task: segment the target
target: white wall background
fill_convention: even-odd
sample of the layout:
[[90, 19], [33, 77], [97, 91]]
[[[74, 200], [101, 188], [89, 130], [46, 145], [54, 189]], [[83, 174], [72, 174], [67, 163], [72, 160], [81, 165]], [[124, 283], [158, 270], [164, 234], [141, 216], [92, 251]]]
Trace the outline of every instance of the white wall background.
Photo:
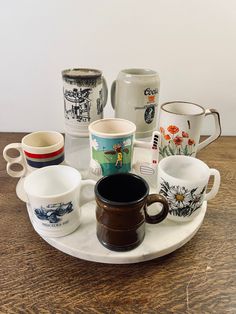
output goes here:
[[[223, 134], [236, 136], [236, 0], [119, 0], [82, 1], [78, 0], [0, 0], [0, 131], [30, 131], [42, 129], [51, 129], [64, 131], [61, 70], [70, 67], [92, 67], [102, 69], [110, 87], [120, 69], [128, 67], [148, 67], [158, 71], [161, 79], [160, 101], [179, 100], [188, 100], [219, 110], [222, 118]], [[109, 99], [104, 116], [112, 116], [113, 112]], [[206, 121], [203, 134], [211, 133], [211, 124]]]

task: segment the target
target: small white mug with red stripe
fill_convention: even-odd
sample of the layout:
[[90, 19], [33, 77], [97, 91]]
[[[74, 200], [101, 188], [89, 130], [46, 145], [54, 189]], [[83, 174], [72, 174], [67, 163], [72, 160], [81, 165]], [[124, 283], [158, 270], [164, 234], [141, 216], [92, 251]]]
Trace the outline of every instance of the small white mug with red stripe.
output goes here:
[[[52, 165], [57, 165], [63, 163], [64, 159], [64, 139], [63, 135], [57, 132], [53, 131], [37, 131], [39, 132], [34, 132], [27, 135], [22, 138], [21, 143], [13, 143], [9, 144], [4, 148], [3, 153], [3, 158], [7, 161], [7, 165], [6, 169], [8, 174], [13, 177], [22, 177], [36, 169]], [[16, 157], [11, 157], [8, 152], [12, 149], [17, 149], [20, 155]], [[12, 169], [15, 164], [21, 165], [21, 170], [17, 171]]]

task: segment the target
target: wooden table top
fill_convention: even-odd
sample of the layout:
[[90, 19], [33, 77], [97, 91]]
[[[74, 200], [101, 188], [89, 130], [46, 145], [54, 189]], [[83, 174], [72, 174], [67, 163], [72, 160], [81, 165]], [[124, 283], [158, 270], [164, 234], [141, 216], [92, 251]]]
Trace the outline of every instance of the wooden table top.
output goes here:
[[[208, 203], [208, 208], [204, 222], [200, 229], [193, 239], [181, 248], [167, 256], [146, 262], [126, 265], [113, 265], [90, 262], [74, 258], [59, 251], [47, 244], [43, 239], [38, 236], [31, 226], [24, 203], [17, 198], [15, 191], [17, 180], [8, 176], [5, 171], [6, 163], [0, 156], [0, 284], [0, 313], [177, 313], [236, 313], [236, 214], [236, 137], [221, 137], [197, 156], [213, 168], [217, 168], [221, 173], [222, 182], [220, 190], [216, 198]], [[23, 135], [19, 133], [0, 133], [0, 151], [9, 143], [20, 141]]]

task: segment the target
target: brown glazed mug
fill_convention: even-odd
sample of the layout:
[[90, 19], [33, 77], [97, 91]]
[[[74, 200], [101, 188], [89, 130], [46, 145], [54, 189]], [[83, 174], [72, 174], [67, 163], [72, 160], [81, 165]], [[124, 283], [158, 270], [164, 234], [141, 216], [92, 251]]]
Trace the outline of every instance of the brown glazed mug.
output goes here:
[[[97, 237], [101, 244], [107, 248], [114, 251], [128, 251], [133, 249], [139, 245], [143, 241], [145, 234], [145, 222], [153, 224], [157, 224], [166, 218], [169, 210], [168, 204], [166, 200], [163, 196], [156, 194], [149, 194], [149, 187], [146, 181], [139, 176], [129, 173], [120, 173], [101, 178], [95, 185], [95, 193], [97, 206], [96, 208], [97, 230]], [[163, 206], [161, 212], [155, 215], [149, 215], [146, 208], [154, 202], [161, 203]]]

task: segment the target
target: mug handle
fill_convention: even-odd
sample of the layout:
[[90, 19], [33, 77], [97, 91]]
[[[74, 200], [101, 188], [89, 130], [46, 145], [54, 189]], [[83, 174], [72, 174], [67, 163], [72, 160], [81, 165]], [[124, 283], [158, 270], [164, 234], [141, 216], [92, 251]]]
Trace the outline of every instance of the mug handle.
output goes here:
[[114, 110], [115, 110], [115, 99], [116, 85], [116, 81], [113, 81], [111, 88], [111, 104]]
[[[80, 198], [80, 202], [79, 206], [81, 206], [86, 203], [90, 201], [91, 201], [95, 200], [95, 196], [94, 191], [92, 194], [85, 197], [84, 196], [82, 197], [82, 193], [83, 189], [87, 186], [93, 186], [93, 188], [96, 184], [96, 181], [94, 180], [88, 179], [86, 180], [82, 180], [80, 186], [80, 193], [79, 191]], [[82, 202], [81, 200], [82, 199]]]
[[159, 131], [154, 131], [152, 135], [152, 139], [151, 142], [136, 141], [135, 139], [134, 143], [134, 147], [139, 147], [144, 148], [151, 149], [151, 161], [150, 163], [139, 161], [138, 161], [133, 165], [133, 169], [143, 175], [152, 175], [155, 173], [157, 164], [158, 164], [159, 152], [160, 143], [161, 139], [161, 136]]
[[205, 196], [204, 200], [208, 201], [214, 198], [218, 192], [219, 191], [220, 183], [221, 179], [220, 174], [218, 170], [214, 169], [211, 168], [210, 171], [210, 176], [214, 176], [214, 181], [212, 189], [211, 188], [210, 192], [206, 193]]
[[161, 136], [159, 131], [153, 131], [152, 136], [152, 140], [149, 142], [143, 141], [139, 141], [135, 139], [134, 142], [134, 148], [137, 147], [142, 148], [146, 148], [150, 149], [155, 146], [155, 148], [158, 148], [160, 145]]
[[108, 90], [106, 81], [104, 77], [102, 75], [102, 80], [103, 90], [102, 88], [103, 94], [103, 108], [106, 106], [108, 94]]
[[[9, 176], [18, 178], [23, 176], [26, 174], [27, 168], [25, 161], [21, 143], [11, 143], [6, 146], [3, 151], [3, 156], [7, 163], [7, 166], [6, 169]], [[20, 154], [19, 156], [15, 157], [10, 157], [8, 154], [8, 150], [10, 150], [11, 149], [16, 149]], [[15, 171], [11, 169], [11, 166], [14, 164], [20, 164], [23, 168], [23, 169], [19, 171]]]
[[210, 136], [205, 140], [199, 143], [197, 148], [197, 152], [198, 152], [217, 139], [221, 134], [221, 127], [220, 116], [218, 111], [214, 109], [206, 109], [205, 112], [205, 116], [212, 115], [213, 115], [215, 124], [215, 130], [214, 134]]
[[102, 173], [102, 169], [100, 165], [97, 161], [92, 158], [91, 158], [89, 166], [89, 173], [90, 171], [93, 175], [100, 176]]
[[[156, 194], [151, 194], [147, 196], [147, 201], [144, 207], [145, 219], [147, 223], [151, 224], [155, 224], [159, 223], [167, 217], [169, 210], [169, 206], [167, 201], [162, 195]], [[151, 216], [147, 213], [147, 207], [156, 202], [161, 203], [163, 206], [161, 212], [155, 215]]]

